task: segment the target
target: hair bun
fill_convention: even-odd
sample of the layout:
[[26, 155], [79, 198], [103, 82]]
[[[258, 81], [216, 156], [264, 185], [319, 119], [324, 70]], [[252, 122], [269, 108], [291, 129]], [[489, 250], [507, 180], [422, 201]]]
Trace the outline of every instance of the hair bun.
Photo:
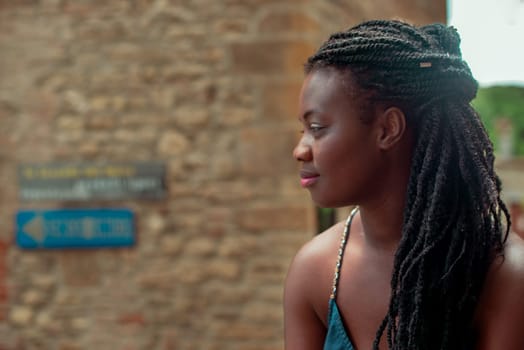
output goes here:
[[451, 26], [446, 26], [437, 22], [436, 24], [433, 24], [421, 27], [420, 29], [431, 37], [438, 45], [444, 52], [461, 57], [460, 43], [461, 41], [460, 37], [455, 27]]

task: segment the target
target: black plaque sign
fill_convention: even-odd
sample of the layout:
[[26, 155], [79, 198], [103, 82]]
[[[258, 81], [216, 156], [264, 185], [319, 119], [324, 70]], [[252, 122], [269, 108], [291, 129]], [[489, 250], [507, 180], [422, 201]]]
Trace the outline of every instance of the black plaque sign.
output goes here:
[[19, 189], [20, 200], [86, 200], [105, 199], [109, 200], [120, 199], [156, 199], [163, 198], [166, 192], [165, 179], [165, 165], [157, 162], [142, 162], [138, 163], [114, 163], [110, 164], [86, 163], [77, 164], [65, 163], [35, 164], [23, 164], [18, 167]]

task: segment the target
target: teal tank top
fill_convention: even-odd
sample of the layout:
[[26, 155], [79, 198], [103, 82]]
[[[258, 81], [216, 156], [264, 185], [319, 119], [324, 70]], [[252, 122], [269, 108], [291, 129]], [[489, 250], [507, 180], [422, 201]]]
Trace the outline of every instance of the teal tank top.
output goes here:
[[346, 221], [338, 253], [338, 257], [334, 275], [332, 291], [329, 302], [328, 319], [328, 327], [323, 349], [324, 350], [355, 350], [349, 338], [336, 302], [337, 291], [341, 267], [344, 253], [349, 233], [352, 220], [358, 210], [358, 206], [352, 210]]

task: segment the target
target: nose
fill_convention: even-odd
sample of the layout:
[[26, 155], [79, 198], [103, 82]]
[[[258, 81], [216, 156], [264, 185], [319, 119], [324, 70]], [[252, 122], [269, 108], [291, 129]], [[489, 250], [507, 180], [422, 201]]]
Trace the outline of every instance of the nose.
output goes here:
[[302, 136], [295, 147], [293, 151], [293, 157], [298, 161], [307, 162], [305, 161], [310, 161], [312, 158], [311, 146], [307, 136], [306, 135], [302, 135]]

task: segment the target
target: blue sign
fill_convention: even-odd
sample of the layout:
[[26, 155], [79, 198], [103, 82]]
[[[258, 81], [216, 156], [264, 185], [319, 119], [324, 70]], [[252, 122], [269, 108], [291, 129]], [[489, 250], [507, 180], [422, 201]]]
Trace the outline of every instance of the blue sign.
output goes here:
[[60, 210], [23, 210], [18, 212], [16, 216], [16, 242], [19, 247], [31, 249], [40, 248], [85, 248], [130, 246], [134, 244], [134, 213], [127, 209], [62, 209]]

